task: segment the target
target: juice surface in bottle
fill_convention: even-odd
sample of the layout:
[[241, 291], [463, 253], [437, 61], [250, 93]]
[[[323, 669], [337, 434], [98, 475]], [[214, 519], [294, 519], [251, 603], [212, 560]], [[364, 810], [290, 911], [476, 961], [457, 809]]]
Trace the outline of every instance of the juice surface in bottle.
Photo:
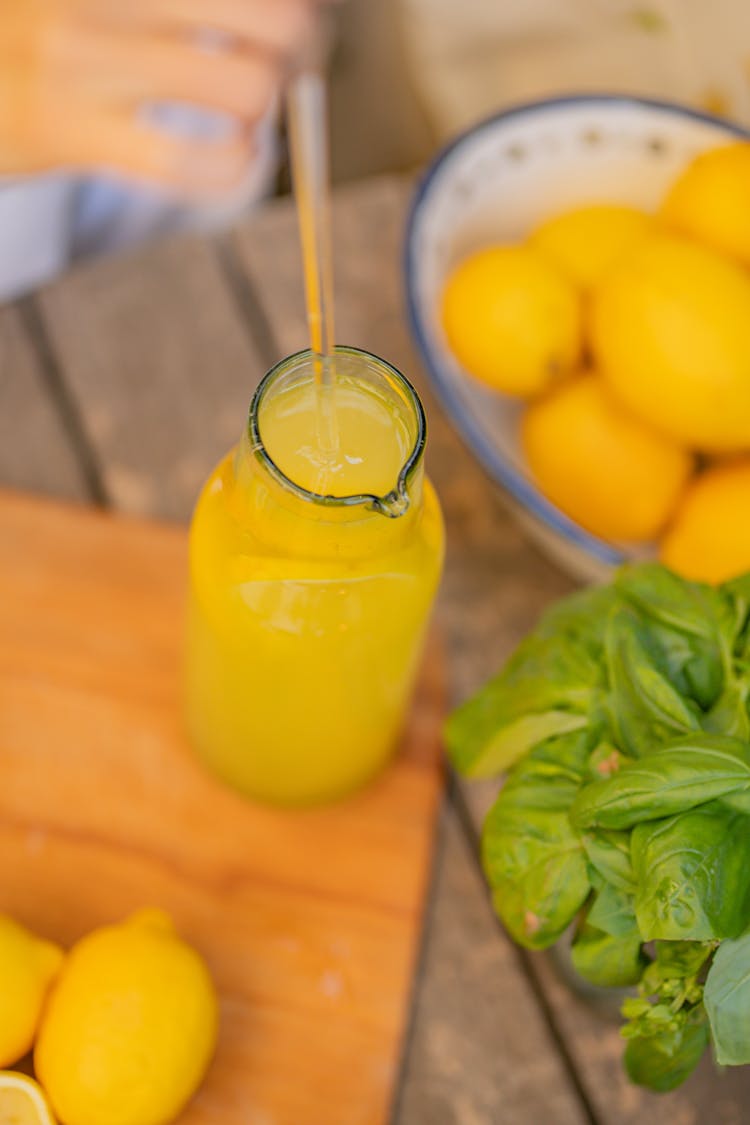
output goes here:
[[266, 376], [253, 400], [248, 427], [237, 448], [222, 461], [204, 487], [195, 510], [191, 532], [191, 571], [187, 665], [187, 722], [193, 746], [203, 761], [224, 780], [252, 797], [283, 804], [307, 804], [334, 798], [359, 786], [380, 770], [395, 750], [417, 670], [424, 634], [442, 568], [444, 537], [439, 503], [424, 471], [425, 421], [417, 393], [395, 369], [368, 353], [342, 348], [336, 352], [334, 387], [319, 389], [310, 352], [287, 358]]

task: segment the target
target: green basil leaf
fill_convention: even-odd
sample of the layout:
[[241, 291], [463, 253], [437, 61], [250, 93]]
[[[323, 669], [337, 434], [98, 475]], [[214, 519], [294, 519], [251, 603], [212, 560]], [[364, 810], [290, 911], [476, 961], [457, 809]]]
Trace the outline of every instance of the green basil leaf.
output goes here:
[[553, 943], [571, 922], [586, 899], [590, 886], [585, 855], [580, 841], [572, 829], [566, 813], [573, 785], [567, 778], [539, 777], [531, 766], [526, 774], [510, 777], [485, 821], [482, 837], [483, 865], [492, 890], [495, 909], [511, 935], [521, 944], [531, 948], [543, 948]]
[[663, 820], [639, 825], [633, 830], [631, 844], [633, 866], [637, 881], [635, 907], [639, 928], [644, 940], [697, 941], [735, 937], [743, 931], [750, 916], [750, 818], [732, 810], [717, 801]]
[[697, 1017], [686, 1022], [676, 1030], [666, 1031], [659, 1035], [630, 1039], [624, 1052], [624, 1064], [631, 1081], [659, 1093], [664, 1093], [675, 1089], [695, 1070], [709, 1042], [708, 1029], [705, 1020]]
[[580, 786], [589, 752], [589, 740], [586, 732], [575, 731], [540, 743], [509, 773], [502, 790], [503, 807], [507, 809], [548, 809], [552, 811], [567, 812]]
[[750, 716], [748, 712], [748, 696], [750, 692], [750, 681], [732, 677], [727, 679], [723, 690], [706, 715], [702, 723], [704, 729], [710, 732], [716, 732], [738, 738], [746, 742], [750, 741]]
[[721, 595], [714, 586], [683, 579], [662, 565], [655, 563], [625, 565], [615, 575], [614, 585], [620, 595], [650, 619], [675, 631], [711, 642], [716, 639], [718, 623], [724, 616], [725, 611]]
[[725, 667], [722, 657], [722, 645], [673, 630], [649, 620], [646, 627], [655, 664], [681, 696], [695, 701], [703, 711], [711, 707], [721, 692], [724, 683]]
[[600, 741], [591, 753], [587, 765], [587, 774], [589, 779], [595, 779], [607, 778], [620, 769], [622, 765], [631, 760], [620, 752], [609, 741]]
[[742, 617], [741, 625], [747, 620], [750, 613], [750, 571], [724, 582], [721, 587], [722, 591], [728, 595], [738, 604]]
[[656, 941], [655, 946], [655, 964], [661, 979], [682, 978], [695, 976], [700, 970], [714, 949], [717, 942], [707, 941]]
[[565, 597], [546, 609], [533, 634], [540, 638], [564, 638], [569, 646], [580, 651], [585, 651], [595, 659], [601, 654], [605, 619], [612, 607], [620, 602], [620, 595], [613, 585], [590, 586]]
[[603, 932], [586, 923], [578, 933], [571, 947], [571, 960], [576, 971], [586, 980], [598, 986], [625, 987], [637, 983], [641, 976], [646, 960], [642, 952], [640, 936], [637, 930], [619, 938]]
[[608, 779], [592, 782], [582, 788], [571, 807], [571, 822], [579, 829], [594, 827], [626, 829], [646, 820], [657, 819], [687, 810], [722, 796], [750, 789], [750, 746], [738, 740], [714, 734], [701, 734], [671, 742], [639, 760], [625, 765]]
[[[481, 751], [477, 749], [470, 760], [464, 757], [463, 752], [457, 749], [455, 742], [451, 755], [453, 763], [466, 776], [474, 778], [492, 777], [509, 769], [535, 746], [555, 736], [587, 728], [586, 716], [560, 710], [526, 715], [501, 728], [483, 744]], [[455, 725], [450, 737], [455, 737], [456, 731]]]
[[716, 1059], [721, 1065], [742, 1065], [750, 1063], [750, 930], [735, 939], [723, 941], [716, 952], [705, 983], [704, 999], [711, 1027]]
[[582, 838], [583, 845], [590, 863], [603, 878], [614, 887], [631, 894], [635, 888], [635, 882], [630, 853], [630, 833], [601, 829], [583, 833]]
[[720, 798], [722, 804], [726, 807], [750, 816], [750, 790], [745, 789], [735, 791], [725, 795]]
[[636, 919], [633, 895], [613, 886], [606, 882], [596, 895], [587, 916], [587, 923], [596, 929], [614, 937], [623, 938], [630, 936], [638, 937], [639, 946], [641, 941]]
[[600, 587], [573, 595], [554, 606], [544, 614], [535, 630], [518, 647], [501, 672], [476, 695], [452, 714], [445, 727], [446, 746], [452, 763], [459, 772], [472, 777], [488, 776], [507, 769], [534, 745], [553, 734], [584, 727], [601, 694], [604, 676], [601, 654], [604, 616], [616, 597], [610, 587]]
[[585, 776], [591, 753], [592, 737], [591, 732], [582, 729], [566, 733], [537, 744], [529, 754], [527, 760], [517, 768], [521, 771], [532, 766], [538, 771], [544, 768], [558, 776], [566, 776], [580, 784]]
[[736, 611], [726, 594], [704, 584], [687, 582], [658, 564], [622, 568], [616, 579], [617, 590], [642, 615], [648, 626], [648, 631], [658, 650], [662, 669], [679, 692], [693, 698], [705, 709], [711, 706], [720, 692], [736, 632]]
[[747, 628], [750, 623], [750, 572], [749, 572], [723, 584], [721, 588], [723, 594], [728, 597], [733, 607], [734, 615], [734, 641], [733, 650], [737, 656], [747, 655]]
[[695, 699], [699, 706], [705, 710], [709, 709], [716, 701], [722, 690], [725, 675], [723, 666], [718, 658], [708, 658], [698, 654], [685, 662], [682, 670], [686, 686], [686, 694]]
[[610, 613], [605, 634], [605, 649], [610, 688], [610, 719], [616, 742], [626, 753], [638, 757], [645, 755], [661, 743], [698, 729], [699, 723], [695, 712], [657, 667], [644, 630], [636, 615], [630, 609], [620, 608]]

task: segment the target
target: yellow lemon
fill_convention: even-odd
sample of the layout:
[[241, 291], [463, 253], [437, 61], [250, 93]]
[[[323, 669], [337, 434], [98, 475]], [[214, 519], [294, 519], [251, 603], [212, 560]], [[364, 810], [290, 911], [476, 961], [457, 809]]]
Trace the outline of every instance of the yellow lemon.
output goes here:
[[5, 1125], [55, 1125], [47, 1100], [37, 1083], [25, 1075], [10, 1071], [2, 1071], [0, 1075], [0, 1124]]
[[60, 968], [64, 956], [62, 950], [54, 944], [40, 939], [9, 917], [0, 915], [0, 1067], [9, 1067], [23, 1057], [32, 1047], [44, 1002], [50, 985]]
[[599, 376], [584, 375], [552, 391], [549, 395], [528, 406], [522, 421], [522, 444], [532, 474], [542, 492], [572, 518], [593, 533], [610, 540], [641, 543], [656, 536], [668, 518], [692, 469], [692, 458], [684, 450], [625, 413], [612, 400]]
[[706, 152], [696, 157], [674, 184], [667, 196], [662, 209], [662, 218], [670, 227], [750, 266], [750, 142], [735, 142]]
[[696, 478], [685, 492], [674, 519], [662, 541], [660, 556], [665, 564], [687, 578], [717, 583], [750, 570], [750, 458], [739, 459], [713, 466]]
[[586, 291], [599, 282], [604, 276], [630, 248], [653, 227], [653, 219], [642, 211], [627, 206], [602, 204], [584, 206], [569, 210], [549, 218], [533, 231], [529, 240], [530, 244], [550, 259], [576, 286]]
[[594, 292], [591, 308], [591, 333], [593, 349], [603, 376], [621, 401], [646, 422], [685, 445], [707, 451], [736, 451], [750, 446], [750, 278], [742, 268], [707, 249], [680, 238], [666, 235], [643, 240]]
[[449, 343], [457, 358], [470, 374], [495, 389], [511, 395], [530, 396], [546, 388], [576, 365], [581, 349], [581, 314], [578, 298], [572, 285], [537, 251], [524, 246], [496, 246], [475, 253], [461, 263], [448, 278], [442, 297], [442, 319]]
[[72, 949], [49, 1000], [38, 1038], [34, 1057], [36, 1073], [63, 1125], [165, 1125], [177, 1117], [202, 1080], [214, 1050], [217, 1032], [217, 1000], [208, 970], [197, 952], [177, 937], [169, 917], [161, 911], [142, 911], [120, 924], [103, 927], [87, 935]]

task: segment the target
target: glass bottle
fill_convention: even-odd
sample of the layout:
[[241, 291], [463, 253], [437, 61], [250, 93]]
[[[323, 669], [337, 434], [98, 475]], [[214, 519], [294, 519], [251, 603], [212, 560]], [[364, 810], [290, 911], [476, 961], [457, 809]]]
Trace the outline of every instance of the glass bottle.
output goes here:
[[393, 754], [409, 703], [444, 555], [444, 530], [438, 500], [424, 472], [425, 418], [421, 402], [409, 382], [386, 362], [358, 349], [337, 348], [330, 420], [340, 442], [334, 454], [322, 456], [315, 434], [322, 411], [311, 352], [301, 352], [282, 361], [265, 376], [252, 401], [248, 425], [239, 444], [218, 466], [202, 490], [192, 521], [190, 549], [190, 594], [187, 664], [187, 723], [194, 750], [215, 773], [248, 796], [275, 803], [302, 805], [336, 798], [361, 785], [380, 770]]

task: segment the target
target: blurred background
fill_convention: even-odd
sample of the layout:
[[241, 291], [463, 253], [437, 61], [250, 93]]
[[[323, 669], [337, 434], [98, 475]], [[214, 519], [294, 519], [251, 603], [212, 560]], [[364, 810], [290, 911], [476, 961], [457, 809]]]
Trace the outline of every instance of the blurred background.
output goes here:
[[26, 292], [63, 270], [70, 260], [124, 247], [176, 229], [224, 227], [268, 195], [289, 190], [280, 108], [283, 78], [313, 41], [314, 18], [322, 13], [331, 94], [333, 178], [337, 183], [424, 166], [440, 144], [485, 116], [512, 103], [570, 92], [605, 91], [667, 98], [745, 123], [750, 123], [750, 7], [741, 0], [652, 0], [646, 5], [623, 0], [462, 0], [286, 0], [276, 6], [257, 0], [233, 7], [224, 0], [215, 12], [201, 0], [137, 0], [131, 12], [118, 13], [94, 0], [43, 0], [38, 5], [4, 10], [4, 39], [0, 44], [0, 174], [9, 178], [0, 194], [0, 299]]
[[438, 130], [420, 96], [409, 50], [406, 19], [402, 0], [348, 0], [335, 15], [331, 53], [332, 170], [336, 181], [350, 180], [386, 171], [411, 169], [427, 160], [434, 149]]
[[742, 0], [663, 0], [642, 4], [621, 0], [461, 0], [348, 0], [336, 14], [331, 62], [334, 174], [339, 181], [384, 171], [408, 169], [427, 160], [437, 144], [483, 116], [511, 102], [573, 91], [609, 91], [669, 98], [750, 124], [750, 6]]
[[[441, 600], [450, 699], [459, 703], [496, 671], [552, 600], [625, 559], [661, 558], [685, 575], [717, 582], [750, 571], [750, 146], [734, 123], [750, 127], [750, 4], [745, 0], [127, 0], [0, 0], [0, 485], [134, 515], [185, 522], [205, 477], [236, 441], [261, 374], [308, 342], [299, 236], [291, 189], [281, 92], [323, 9], [330, 93], [337, 337], [381, 354], [414, 379], [429, 414], [431, 471], [446, 514], [449, 547]], [[100, 748], [102, 729], [133, 770], [138, 798], [154, 772], [153, 729], [173, 730], [170, 644], [176, 645], [181, 537], [140, 527], [164, 561], [152, 565], [139, 538], [103, 563], [67, 509], [12, 498], [18, 534], [0, 534], [15, 585], [0, 600], [0, 645], [22, 785], [2, 787], [10, 807], [4, 906], [69, 944], [84, 927], [143, 902], [137, 881], [81, 877], [76, 841], [101, 841], [121, 831], [129, 864], [144, 852], [136, 802], [124, 801]], [[498, 936], [475, 858], [489, 790], [450, 791], [397, 1124], [495, 1125], [500, 1105], [507, 1121], [644, 1125], [746, 1124], [748, 1082], [706, 1069], [671, 1112], [626, 1086], [618, 1030], [567, 994], [544, 962], [518, 958]], [[238, 1087], [265, 1081], [286, 1098], [290, 1059], [323, 1042], [336, 1001], [353, 1012], [343, 981], [360, 981], [380, 1013], [378, 977], [351, 970], [346, 942], [330, 964], [302, 952], [310, 1032], [287, 1001], [290, 948], [282, 949], [283, 1004], [305, 1047], [296, 1052], [255, 1025], [260, 1012], [274, 1014], [236, 951], [240, 933], [276, 942], [276, 923], [215, 926], [216, 912], [186, 906], [183, 867], [154, 844], [159, 880], [174, 876], [174, 900], [200, 930], [230, 941], [251, 995], [238, 990], [231, 1011], [246, 1020], [247, 1063], [236, 1069]], [[66, 739], [88, 788], [72, 802], [37, 781]], [[328, 1103], [342, 1073], [384, 1075], [383, 1063], [343, 1067], [336, 1037], [332, 1079], [309, 1066], [311, 1084], [328, 1099], [316, 1120], [334, 1123]], [[240, 903], [236, 839], [228, 825], [226, 879], [216, 878], [217, 910]], [[146, 567], [156, 610], [132, 614], [130, 553]], [[69, 876], [50, 891], [43, 871], [57, 833], [71, 859]], [[727, 681], [733, 733], [750, 731], [745, 692]], [[117, 600], [111, 621], [97, 599], [111, 567]], [[480, 120], [513, 104], [553, 99], [474, 130]], [[39, 759], [27, 753], [26, 722], [41, 714]], [[50, 672], [51, 703], [41, 708], [35, 661]], [[158, 676], [137, 665], [143, 642], [160, 662]], [[17, 693], [13, 676], [19, 638], [27, 691]], [[305, 855], [299, 881], [330, 873]], [[340, 852], [354, 881], [357, 867], [337, 838], [321, 854]], [[435, 159], [439, 147], [466, 130], [449, 160]], [[667, 107], [608, 97], [613, 93], [668, 100]], [[109, 807], [90, 786], [101, 777], [112, 790]], [[417, 176], [430, 164], [430, 180], [413, 206]], [[382, 888], [392, 885], [393, 860], [386, 853]], [[605, 94], [560, 105], [558, 94]], [[281, 1046], [275, 1071], [260, 1048]], [[207, 868], [200, 857], [195, 882], [204, 895]], [[365, 932], [357, 886], [353, 927]], [[82, 889], [92, 896], [83, 910], [70, 908]], [[413, 828], [400, 808], [386, 822]], [[166, 840], [159, 805], [153, 839]], [[192, 847], [192, 821], [179, 838]], [[530, 531], [549, 558], [526, 543]], [[97, 829], [81, 831], [85, 810]]]
[[[263, 255], [263, 229], [280, 211], [262, 205], [292, 189], [283, 102], [287, 79], [312, 59], [329, 77], [333, 183], [400, 200], [384, 207], [393, 237], [382, 267], [404, 332], [410, 320], [418, 354], [444, 408], [491, 477], [558, 540], [577, 544], [607, 566], [622, 560], [621, 544], [653, 552], [655, 527], [620, 528], [592, 515], [588, 464], [569, 497], [556, 494], [560, 462], [551, 467], [546, 488], [520, 442], [522, 410], [561, 378], [591, 371], [595, 329], [585, 288], [603, 283], [629, 241], [650, 230], [648, 215], [663, 225], [667, 195], [700, 152], [736, 140], [750, 123], [750, 5], [740, 0], [468, 0], [180, 0], [134, 0], [123, 10], [105, 0], [39, 0], [33, 5], [5, 5], [0, 27], [0, 302], [33, 296], [79, 261], [106, 257], [147, 244], [158, 254], [180, 233], [217, 235], [224, 255], [238, 228], [246, 227], [252, 254]], [[745, 267], [750, 149], [743, 145], [683, 185], [667, 225]], [[643, 429], [625, 439], [623, 485], [635, 508], [632, 467], [638, 465], [647, 484], [664, 478], [662, 459], [666, 456], [675, 483], [658, 514], [658, 531], [666, 526], [688, 473], [704, 466], [703, 454], [746, 452], [748, 435], [706, 437], [641, 408]], [[693, 284], [684, 302], [686, 326], [704, 321], [736, 358], [738, 388], [745, 385], [743, 324], [750, 316], [745, 274], [730, 274], [742, 294], [731, 318], [725, 282], [700, 291], [706, 268], [691, 255]], [[522, 337], [535, 342], [534, 379], [520, 387], [502, 371]], [[681, 393], [699, 344], [680, 330], [680, 355], [664, 365]], [[594, 366], [612, 368], [626, 350], [607, 329]], [[624, 380], [629, 399], [645, 363], [643, 334]], [[556, 337], [544, 294], [553, 290], [566, 305]], [[516, 301], [526, 309], [526, 332], [514, 311], [502, 339], [495, 327]], [[407, 204], [422, 169], [431, 169], [406, 227]], [[288, 258], [299, 273], [297, 232], [293, 223], [286, 229]], [[611, 426], [626, 426], [628, 414], [596, 399]], [[556, 418], [559, 458], [569, 457], [568, 425]], [[510, 106], [535, 102], [542, 106], [477, 125]], [[365, 242], [368, 258], [385, 229], [378, 218]], [[591, 266], [604, 245], [613, 247], [612, 262]], [[459, 135], [461, 139], [446, 162], [438, 150]], [[689, 270], [671, 262], [669, 279], [684, 279]], [[512, 245], [534, 276], [523, 281]], [[348, 257], [348, 233], [337, 236], [338, 254]], [[659, 462], [646, 472], [642, 443]], [[459, 261], [487, 251], [461, 274]], [[678, 446], [654, 443], [652, 427]], [[558, 217], [563, 224], [540, 234], [540, 225]], [[603, 443], [612, 472], [612, 434]], [[621, 510], [610, 488], [604, 506]], [[246, 304], [245, 281], [240, 279], [238, 303]], [[560, 95], [590, 95], [562, 105]], [[551, 411], [566, 406], [551, 395]]]

